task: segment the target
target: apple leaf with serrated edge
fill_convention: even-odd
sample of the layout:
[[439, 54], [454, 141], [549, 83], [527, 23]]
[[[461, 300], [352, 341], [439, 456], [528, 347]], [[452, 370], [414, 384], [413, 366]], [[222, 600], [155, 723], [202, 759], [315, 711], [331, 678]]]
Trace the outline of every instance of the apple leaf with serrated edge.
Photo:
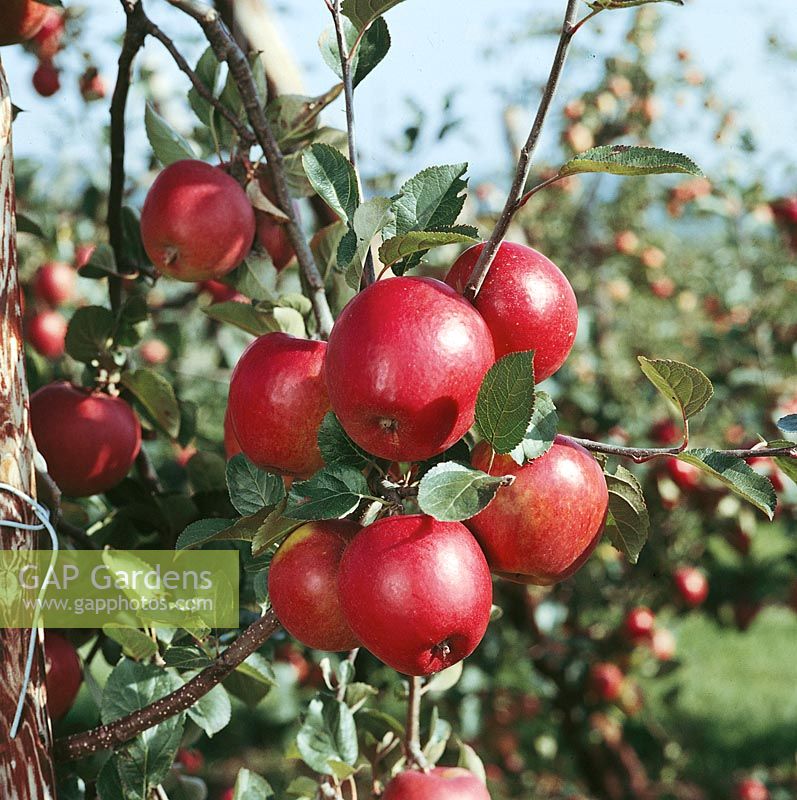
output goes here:
[[692, 449], [680, 453], [677, 458], [700, 469], [720, 481], [735, 493], [752, 504], [772, 519], [775, 511], [777, 500], [774, 488], [770, 480], [757, 472], [742, 459], [709, 449]]
[[535, 404], [531, 420], [521, 443], [510, 452], [512, 459], [520, 465], [540, 457], [549, 451], [557, 434], [558, 416], [554, 403], [550, 396], [545, 391], [536, 391], [535, 396]]
[[[797, 483], [797, 459], [783, 456], [773, 458], [775, 463], [782, 472], [794, 482]], [[774, 448], [780, 448], [793, 447], [797, 453], [797, 443], [785, 440], [775, 440], [767, 443], [767, 447]]]
[[145, 109], [145, 125], [146, 133], [154, 154], [164, 167], [178, 161], [188, 159], [192, 160], [198, 157], [187, 140], [170, 126], [168, 122], [155, 111], [148, 102]]
[[658, 174], [686, 174], [702, 176], [702, 170], [688, 157], [682, 154], [657, 148], [621, 145], [617, 144], [596, 147], [579, 154], [565, 163], [558, 172], [561, 178], [581, 173], [607, 173], [626, 176], [640, 176]]
[[267, 552], [271, 547], [285, 539], [288, 535], [301, 526], [302, 522], [284, 516], [287, 505], [287, 498], [274, 507], [265, 517], [257, 529], [252, 542], [252, 554], [256, 559]]
[[475, 516], [491, 502], [501, 486], [510, 485], [514, 480], [514, 476], [491, 476], [481, 471], [457, 462], [444, 462], [429, 469], [419, 483], [418, 502], [422, 511], [440, 521], [461, 521]]
[[180, 410], [173, 388], [167, 379], [150, 369], [143, 368], [132, 372], [126, 372], [122, 374], [120, 382], [135, 398], [138, 403], [152, 420], [171, 438], [176, 438], [179, 432], [180, 420]]
[[275, 797], [274, 791], [268, 782], [263, 778], [257, 774], [247, 769], [241, 769], [238, 773], [236, 780], [234, 789], [233, 800], [268, 800]]
[[425, 254], [429, 249], [452, 244], [474, 244], [478, 242], [476, 229], [466, 226], [457, 226], [450, 229], [412, 231], [388, 239], [380, 246], [379, 255], [381, 262], [387, 266], [392, 266], [401, 260], [417, 254]]
[[272, 507], [281, 501], [285, 496], [285, 487], [281, 477], [255, 466], [243, 453], [237, 453], [226, 464], [226, 477], [230, 498], [233, 505], [239, 513], [245, 516], [254, 514], [267, 507]]
[[382, 15], [387, 11], [399, 4], [403, 0], [343, 0], [341, 8], [342, 13], [351, 20], [358, 31], [362, 31], [378, 17]]
[[328, 144], [316, 143], [303, 151], [302, 160], [306, 176], [315, 190], [331, 209], [350, 224], [352, 224], [355, 212], [360, 203], [360, 197], [356, 175], [350, 161], [339, 151]]
[[475, 422], [482, 435], [491, 445], [494, 451], [500, 454], [509, 453], [522, 442], [531, 421], [535, 407], [534, 376], [534, 351], [522, 351], [505, 355], [490, 368], [484, 378], [478, 394], [475, 412]]
[[342, 518], [356, 509], [362, 498], [370, 496], [368, 486], [364, 476], [359, 470], [345, 465], [333, 464], [322, 469], [308, 480], [296, 482], [292, 485], [285, 514], [289, 518], [300, 520], [314, 520]]
[[338, 244], [336, 270], [346, 274], [346, 282], [352, 288], [358, 291], [363, 271], [363, 263], [374, 238], [392, 218], [391, 199], [383, 197], [375, 197], [361, 204], [354, 213], [351, 226]]
[[333, 762], [354, 766], [358, 756], [358, 746], [356, 725], [351, 709], [343, 702], [329, 696], [319, 694], [310, 703], [303, 724], [296, 737], [296, 744], [302, 759], [311, 769], [322, 774], [335, 774]]
[[681, 414], [685, 421], [703, 410], [713, 396], [713, 386], [705, 374], [698, 369], [682, 362], [663, 359], [648, 359], [642, 356], [637, 356], [642, 371], [648, 379], [665, 398], [670, 401]]
[[629, 562], [633, 564], [637, 562], [640, 553], [648, 539], [650, 531], [649, 516], [642, 488], [633, 473], [619, 465], [614, 474], [604, 473], [609, 494], [609, 514], [606, 526], [606, 534], [614, 547], [626, 556]]
[[328, 465], [337, 464], [344, 465], [358, 469], [362, 469], [372, 462], [373, 458], [352, 441], [333, 412], [329, 411], [324, 417], [318, 431], [318, 443], [324, 462]]
[[[384, 19], [380, 17], [375, 19], [361, 39], [357, 51], [352, 54], [352, 49], [360, 36], [357, 28], [347, 19], [343, 20], [343, 25], [346, 47], [349, 54], [353, 88], [357, 87], [372, 70], [382, 61], [389, 51], [391, 40], [388, 28]], [[339, 78], [343, 78], [340, 54], [334, 29], [328, 27], [320, 36], [318, 44], [323, 60]]]

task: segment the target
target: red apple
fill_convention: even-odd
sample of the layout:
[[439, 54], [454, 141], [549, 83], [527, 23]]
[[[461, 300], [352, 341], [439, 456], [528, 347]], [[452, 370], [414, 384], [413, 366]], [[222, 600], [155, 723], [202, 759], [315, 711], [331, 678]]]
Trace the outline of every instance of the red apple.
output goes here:
[[669, 661], [675, 656], [676, 650], [676, 642], [675, 637], [669, 629], [662, 628], [658, 628], [653, 631], [651, 642], [651, 649], [655, 657], [661, 661]]
[[494, 361], [494, 350], [487, 325], [471, 305], [442, 282], [430, 278], [404, 277], [380, 280], [357, 295], [341, 313], [330, 336], [326, 365], [327, 384], [332, 407], [348, 435], [368, 452], [391, 461], [420, 461], [440, 453], [460, 439], [474, 423], [476, 397], [485, 374]]
[[79, 270], [88, 264], [96, 249], [96, 246], [92, 244], [80, 244], [75, 246], [74, 261], [74, 268]]
[[624, 674], [616, 664], [604, 662], [600, 662], [591, 666], [589, 674], [589, 684], [592, 691], [597, 695], [599, 699], [605, 702], [613, 702], [619, 698], [624, 680]]
[[53, 58], [61, 49], [65, 26], [63, 12], [53, 7], [47, 7], [47, 11], [40, 29], [34, 38], [34, 49], [39, 60], [48, 60]]
[[223, 791], [221, 795], [219, 800], [234, 800], [235, 792], [234, 787], [230, 787]]
[[268, 575], [269, 597], [277, 617], [285, 629], [296, 639], [310, 648], [327, 651], [348, 651], [360, 645], [343, 616], [338, 595], [338, 573], [340, 561], [346, 546], [360, 528], [356, 523], [346, 520], [329, 520], [307, 523], [291, 533], [278, 550], [271, 563]]
[[[295, 251], [287, 232], [286, 220], [256, 208], [256, 237], [259, 244], [266, 250], [276, 269], [280, 271], [286, 267], [295, 256]], [[267, 167], [261, 167], [258, 172], [258, 178], [260, 190], [272, 204], [279, 208], [271, 174]]]
[[40, 388], [31, 397], [31, 425], [36, 445], [47, 463], [49, 474], [65, 494], [77, 497], [88, 496], [104, 492], [117, 484], [126, 476], [139, 452], [141, 441], [140, 424], [131, 407], [120, 398], [94, 392], [73, 386], [65, 382], [56, 382]]
[[57, 93], [60, 89], [60, 78], [59, 71], [50, 59], [41, 62], [33, 74], [32, 82], [33, 86], [37, 93], [44, 97], [50, 97]]
[[403, 771], [391, 780], [382, 796], [382, 800], [491, 800], [485, 784], [471, 772], [461, 767], [436, 767], [427, 773], [413, 770]]
[[40, 267], [33, 280], [33, 289], [35, 297], [41, 301], [53, 307], [57, 307], [69, 302], [73, 298], [77, 280], [77, 274], [71, 266], [62, 262], [48, 262]]
[[652, 425], [650, 432], [651, 439], [656, 443], [662, 446], [671, 446], [681, 441], [682, 433], [678, 425], [671, 418], [666, 418], [658, 421]]
[[166, 343], [159, 339], [152, 339], [142, 342], [139, 348], [139, 353], [143, 362], [152, 365], [157, 365], [166, 363], [169, 359], [170, 355], [170, 349]]
[[682, 491], [687, 492], [691, 491], [699, 487], [701, 480], [701, 472], [699, 468], [676, 458], [666, 458], [666, 469], [669, 476], [673, 481]]
[[106, 87], [104, 79], [98, 72], [97, 68], [92, 66], [86, 69], [79, 79], [79, 90], [84, 101], [89, 102], [100, 100], [104, 98], [106, 94]]
[[693, 608], [702, 604], [707, 598], [709, 591], [709, 586], [708, 581], [704, 573], [695, 567], [685, 566], [675, 570], [674, 575], [674, 579], [676, 587], [683, 600], [688, 606]]
[[[578, 310], [575, 295], [567, 279], [556, 265], [539, 252], [520, 244], [504, 242], [500, 247], [474, 304], [488, 325], [493, 338], [497, 359], [511, 352], [535, 350], [534, 364], [536, 381], [541, 382], [559, 369], [566, 359], [573, 345], [578, 325]], [[467, 249], [453, 265], [445, 281], [461, 293], [484, 246], [480, 244]]]
[[302, 686], [311, 674], [311, 665], [300, 650], [293, 643], [283, 643], [276, 647], [274, 653], [274, 661], [289, 664], [294, 668], [296, 675], [297, 683]]
[[654, 631], [655, 621], [655, 616], [651, 610], [644, 606], [639, 606], [629, 611], [624, 622], [624, 629], [627, 636], [632, 642], [638, 642], [651, 639]]
[[44, 23], [49, 11], [49, 7], [33, 0], [4, 0], [0, 7], [0, 46], [19, 43], [33, 38], [41, 28]]
[[145, 201], [141, 218], [141, 236], [146, 251], [156, 268], [167, 275], [183, 281], [197, 281], [222, 277], [241, 263], [251, 248], [255, 231], [254, 213], [245, 192], [237, 182], [222, 170], [198, 160], [183, 160], [171, 164], [162, 171], [151, 187]]
[[769, 792], [765, 785], [759, 780], [752, 778], [744, 778], [735, 785], [734, 796], [735, 800], [769, 800]]
[[596, 460], [584, 448], [563, 436], [557, 436], [551, 449], [544, 455], [520, 467], [509, 456], [495, 455], [491, 468], [491, 449], [485, 441], [480, 443], [472, 450], [472, 466], [494, 475], [515, 475], [512, 486], [501, 488], [494, 500], [480, 513], [466, 522], [483, 547], [492, 571], [502, 577], [518, 582], [549, 585], [569, 577], [585, 562], [597, 544], [603, 531], [608, 509], [608, 491], [602, 471]]
[[211, 296], [213, 303], [218, 303], [230, 301], [246, 301], [246, 298], [233, 287], [216, 280], [207, 280], [199, 283], [198, 287], [201, 292], [207, 292]]
[[57, 721], [65, 716], [74, 703], [83, 679], [82, 670], [79, 657], [72, 643], [62, 635], [48, 630], [45, 634], [44, 654], [47, 697], [47, 707], [51, 718]]
[[232, 374], [228, 404], [233, 429], [242, 450], [249, 460], [261, 467], [296, 476], [308, 476], [322, 467], [323, 463], [317, 441], [318, 429], [329, 407], [324, 374], [324, 357], [328, 347], [324, 342], [304, 340], [283, 333], [271, 333], [260, 337], [250, 344], [241, 357]]
[[467, 657], [481, 641], [489, 622], [492, 600], [490, 572], [483, 554], [474, 538], [461, 523], [438, 521], [426, 515], [407, 515], [383, 518], [359, 532], [346, 549], [340, 564], [339, 589], [343, 613], [354, 633], [366, 648], [390, 667], [407, 675], [426, 675], [443, 670]]
[[192, 775], [198, 774], [202, 769], [204, 765], [204, 756], [199, 750], [186, 748], [180, 748], [177, 752], [175, 760], [182, 766], [187, 774]]
[[225, 411], [223, 427], [224, 435], [223, 439], [226, 458], [228, 460], [242, 451], [234, 430], [232, 424], [229, 407]]
[[52, 310], [44, 310], [33, 315], [26, 324], [26, 341], [40, 354], [49, 359], [58, 359], [65, 353], [65, 339], [68, 327], [67, 321], [59, 312]]

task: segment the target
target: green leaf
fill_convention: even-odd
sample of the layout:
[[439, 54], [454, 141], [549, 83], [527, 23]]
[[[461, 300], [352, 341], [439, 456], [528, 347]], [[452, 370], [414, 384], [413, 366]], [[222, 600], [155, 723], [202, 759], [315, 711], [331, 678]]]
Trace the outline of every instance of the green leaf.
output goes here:
[[458, 766], [465, 768], [477, 777], [482, 783], [486, 785], [487, 781], [486, 771], [483, 762], [474, 749], [469, 745], [462, 741], [458, 741], [459, 754], [458, 757]]
[[429, 762], [430, 766], [434, 766], [443, 755], [452, 732], [452, 727], [447, 721], [440, 719], [437, 707], [433, 707], [430, 725], [430, 735], [426, 744], [423, 749], [424, 754]]
[[446, 669], [433, 675], [424, 686], [424, 693], [433, 692], [444, 693], [454, 687], [459, 681], [462, 676], [465, 662], [461, 661]]
[[631, 564], [637, 563], [639, 555], [649, 537], [650, 525], [648, 512], [642, 488], [633, 473], [619, 465], [614, 474], [604, 473], [609, 494], [609, 517], [607, 521], [606, 532], [613, 546], [619, 551], [624, 554]]
[[481, 385], [476, 404], [476, 424], [495, 452], [502, 454], [509, 453], [522, 442], [531, 421], [535, 406], [534, 379], [534, 351], [524, 351], [509, 354], [500, 359], [488, 371]]
[[779, 419], [776, 424], [780, 430], [787, 434], [797, 434], [797, 414], [790, 414]]
[[[785, 457], [775, 457], [774, 462], [783, 473], [797, 484], [797, 459]], [[768, 447], [780, 448], [794, 446], [797, 450], [797, 446], [793, 441], [780, 440], [776, 440], [768, 443]]]
[[685, 5], [684, 0], [595, 0], [588, 5], [594, 10], [610, 10], [625, 9], [655, 3], [668, 2], [680, 6]]
[[325, 416], [319, 428], [318, 435], [318, 443], [324, 462], [328, 465], [334, 464], [348, 466], [357, 469], [363, 469], [373, 460], [369, 455], [351, 440], [344, 430], [334, 413], [330, 411]]
[[515, 479], [511, 476], [492, 476], [457, 462], [445, 462], [430, 469], [423, 477], [419, 486], [418, 502], [422, 512], [442, 521], [461, 521], [475, 516], [491, 502], [501, 486], [510, 485]]
[[196, 492], [225, 491], [227, 487], [226, 482], [226, 463], [223, 457], [215, 453], [201, 451], [192, 456], [185, 466], [189, 481]]
[[222, 730], [229, 724], [232, 716], [232, 708], [228, 693], [222, 685], [216, 685], [211, 691], [205, 694], [192, 706], [187, 711], [189, 718], [196, 724], [210, 737]]
[[180, 646], [170, 647], [164, 654], [163, 657], [166, 666], [180, 670], [188, 670], [203, 669], [211, 663], [210, 658], [196, 647]]
[[161, 117], [148, 102], [145, 111], [145, 127], [148, 139], [155, 155], [165, 167], [177, 161], [188, 159], [196, 159], [197, 157], [190, 144]]
[[93, 279], [105, 278], [110, 275], [114, 276], [118, 275], [118, 271], [113, 249], [107, 243], [100, 243], [95, 248], [88, 262], [79, 272], [80, 276]]
[[330, 696], [320, 695], [310, 702], [308, 711], [296, 740], [297, 747], [305, 763], [316, 772], [323, 774], [335, 774], [333, 761], [354, 766], [358, 756], [357, 732], [353, 714], [346, 704]]
[[267, 781], [255, 773], [247, 769], [241, 769], [238, 773], [234, 790], [233, 800], [266, 800], [275, 796], [273, 790]]
[[283, 499], [265, 518], [257, 529], [252, 540], [252, 555], [256, 558], [264, 554], [274, 545], [280, 542], [303, 523], [284, 516], [287, 501]]
[[595, 147], [576, 156], [564, 164], [558, 174], [563, 177], [581, 173], [607, 173], [626, 176], [640, 176], [656, 174], [686, 174], [702, 176], [702, 171], [690, 158], [682, 154], [657, 148], [621, 145], [617, 144]]
[[[385, 20], [380, 17], [374, 21], [362, 38], [357, 51], [351, 57], [352, 49], [358, 40], [359, 32], [348, 19], [343, 19], [343, 26], [347, 52], [350, 53], [352, 81], [354, 89], [384, 59], [391, 45], [390, 35]], [[319, 49], [325, 62], [342, 81], [343, 75], [336, 34], [333, 28], [328, 28], [322, 34], [319, 40]]]
[[384, 13], [400, 3], [403, 0], [343, 0], [341, 8], [343, 14], [350, 19], [359, 32], [361, 31]]
[[[292, 195], [298, 197], [309, 197], [315, 194], [315, 190], [307, 178], [302, 161], [303, 151], [298, 151], [285, 156], [283, 164], [288, 186]], [[346, 131], [324, 126], [313, 132], [308, 144], [314, 143], [327, 144], [340, 152], [345, 156], [348, 151], [348, 139]]]
[[531, 420], [521, 443], [512, 450], [510, 454], [514, 461], [520, 465], [544, 455], [550, 449], [557, 434], [558, 416], [554, 403], [550, 396], [545, 391], [536, 391], [534, 409]]
[[252, 653], [243, 663], [239, 664], [235, 671], [224, 680], [223, 684], [229, 692], [252, 708], [260, 702], [277, 682], [272, 667], [266, 659], [258, 653]]
[[97, 779], [96, 789], [99, 800], [118, 800], [123, 797], [124, 788], [122, 785], [117, 766], [117, 756], [111, 756], [103, 767]]
[[285, 515], [290, 518], [302, 520], [315, 520], [341, 518], [355, 510], [361, 500], [369, 495], [368, 485], [362, 473], [354, 467], [338, 464], [333, 464], [321, 470], [308, 480], [294, 483], [291, 488]]
[[317, 128], [320, 113], [339, 96], [343, 89], [342, 84], [337, 84], [327, 92], [317, 97], [308, 97], [297, 95], [279, 95], [268, 103], [266, 114], [278, 143], [283, 151], [295, 150], [309, 142]]
[[440, 230], [436, 231], [412, 231], [386, 240], [379, 249], [379, 256], [382, 263], [389, 266], [418, 253], [422, 254], [433, 248], [453, 244], [472, 244], [479, 242], [477, 238], [471, 235], [471, 231], [464, 232], [457, 230]]
[[103, 633], [121, 646], [125, 655], [137, 661], [142, 661], [150, 658], [156, 654], [158, 650], [156, 642], [140, 629], [110, 623], [103, 625]]
[[109, 309], [98, 306], [86, 306], [75, 311], [69, 323], [65, 341], [66, 351], [71, 357], [80, 362], [89, 364], [107, 352], [111, 344], [112, 336], [116, 326], [116, 320], [113, 313]]
[[248, 460], [244, 454], [238, 453], [228, 461], [226, 467], [227, 484], [233, 506], [243, 515], [248, 515], [256, 513], [266, 507], [274, 506], [285, 497], [285, 487], [281, 477], [257, 467]]
[[150, 369], [142, 368], [132, 372], [126, 372], [122, 374], [121, 383], [135, 398], [151, 419], [171, 438], [176, 438], [179, 432], [180, 422], [180, 411], [173, 388], [166, 378]]
[[254, 253], [250, 253], [243, 263], [224, 278], [224, 283], [228, 284], [245, 296], [256, 301], [274, 301], [278, 273], [271, 260], [268, 256], [257, 257]]
[[690, 365], [670, 360], [651, 360], [639, 355], [638, 360], [644, 374], [665, 398], [669, 400], [682, 415], [684, 419], [688, 419], [700, 412], [708, 403], [713, 395], [713, 386], [705, 374]]
[[303, 154], [302, 161], [306, 175], [315, 190], [336, 214], [353, 225], [354, 214], [360, 203], [360, 199], [356, 175], [350, 162], [344, 155], [329, 144], [312, 144]]
[[196, 521], [187, 526], [178, 538], [175, 547], [177, 549], [189, 549], [197, 547], [209, 541], [227, 538], [220, 535], [232, 526], [234, 520], [226, 519], [218, 519], [215, 518]]
[[[194, 71], [198, 78], [211, 94], [215, 96], [220, 68], [220, 64], [212, 48], [208, 46], [196, 64]], [[189, 103], [199, 119], [204, 125], [210, 127], [213, 108], [192, 86], [188, 93]]]
[[719, 480], [735, 493], [752, 504], [772, 519], [777, 503], [776, 494], [770, 480], [757, 472], [742, 459], [708, 449], [692, 449], [680, 453], [676, 458], [699, 468]]
[[221, 322], [233, 325], [251, 334], [258, 336], [272, 332], [282, 332], [301, 337], [306, 336], [306, 328], [301, 314], [290, 308], [273, 308], [265, 310], [251, 304], [234, 301], [226, 301], [205, 307], [203, 310], [206, 315]]
[[345, 271], [347, 284], [358, 291], [363, 270], [363, 264], [373, 239], [390, 221], [392, 216], [391, 206], [392, 202], [389, 198], [375, 197], [361, 204], [355, 211], [352, 226], [344, 237], [340, 241], [337, 253], [337, 271]]
[[17, 232], [30, 234], [40, 238], [46, 238], [40, 224], [33, 216], [28, 213], [24, 213], [17, 211], [16, 214]]

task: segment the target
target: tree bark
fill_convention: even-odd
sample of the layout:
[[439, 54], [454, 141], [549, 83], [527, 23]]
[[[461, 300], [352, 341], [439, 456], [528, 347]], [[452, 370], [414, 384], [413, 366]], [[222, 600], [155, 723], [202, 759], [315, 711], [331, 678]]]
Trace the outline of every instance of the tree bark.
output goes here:
[[[0, 60], [0, 219], [0, 480], [31, 495], [35, 492], [34, 447], [30, 433], [28, 395], [25, 374], [19, 287], [16, 256], [16, 231], [12, 141], [12, 108], [6, 76]], [[25, 670], [29, 632], [21, 629], [0, 629], [0, 797], [4, 800], [50, 800], [55, 797], [55, 779], [51, 756], [52, 738], [43, 685], [43, 666], [40, 640], [19, 731], [12, 741], [9, 735]], [[37, 533], [0, 527], [0, 548], [5, 549], [34, 549], [37, 545]], [[0, 519], [34, 522], [30, 508], [0, 489]]]

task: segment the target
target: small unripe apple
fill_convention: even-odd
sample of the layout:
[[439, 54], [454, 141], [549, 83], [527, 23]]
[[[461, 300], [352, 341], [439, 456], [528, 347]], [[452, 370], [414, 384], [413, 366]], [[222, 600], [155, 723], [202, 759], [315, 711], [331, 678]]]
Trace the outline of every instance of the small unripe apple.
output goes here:
[[584, 563], [596, 546], [604, 529], [608, 508], [608, 490], [601, 468], [588, 451], [566, 437], [557, 436], [551, 449], [544, 455], [520, 467], [510, 456], [493, 455], [487, 442], [481, 442], [474, 448], [471, 458], [473, 466], [493, 475], [515, 475], [512, 486], [501, 488], [493, 501], [483, 511], [465, 522], [483, 547], [492, 571], [502, 577], [518, 582], [549, 585], [569, 577]]
[[246, 194], [239, 184], [222, 170], [199, 160], [183, 160], [171, 164], [162, 171], [148, 192], [141, 215], [141, 235], [146, 252], [158, 270], [176, 279], [191, 282], [222, 277], [240, 264], [249, 252], [255, 235], [254, 213]]
[[229, 406], [225, 411], [223, 426], [224, 435], [223, 440], [226, 458], [228, 460], [238, 453], [242, 452], [241, 448], [232, 425], [229, 408]]
[[268, 592], [274, 611], [283, 627], [296, 639], [306, 646], [323, 651], [348, 651], [360, 645], [342, 614], [338, 593], [338, 576], [340, 561], [346, 546], [360, 528], [356, 523], [346, 520], [328, 520], [304, 524], [290, 534], [280, 547], [271, 562], [268, 575]]
[[64, 382], [57, 382], [42, 387], [33, 394], [30, 401], [32, 431], [37, 447], [47, 463], [49, 474], [66, 495], [77, 497], [89, 496], [107, 491], [118, 483], [126, 476], [139, 452], [141, 441], [141, 426], [130, 406], [120, 398], [79, 388]]
[[47, 694], [47, 707], [51, 718], [57, 721], [66, 715], [72, 706], [80, 688], [83, 678], [82, 670], [79, 657], [72, 643], [62, 635], [48, 630], [45, 634], [44, 652], [45, 662], [45, 675]]
[[477, 394], [487, 370], [494, 362], [494, 349], [488, 327], [474, 307], [443, 282], [428, 278], [402, 277], [378, 281], [354, 297], [340, 315], [331, 333], [326, 360], [326, 377], [331, 405], [347, 434], [369, 453], [394, 461], [420, 461], [441, 453], [461, 438], [473, 424]]
[[347, 547], [340, 564], [339, 589], [343, 614], [355, 635], [369, 651], [393, 669], [408, 675], [426, 675], [443, 670], [467, 657], [481, 641], [489, 622], [492, 600], [492, 585], [488, 565], [475, 539], [461, 523], [438, 521], [426, 515], [405, 515], [384, 518], [361, 530]]
[[693, 608], [702, 604], [707, 598], [709, 591], [709, 586], [708, 581], [704, 573], [695, 567], [687, 566], [677, 568], [673, 575], [676, 587], [682, 599], [688, 606]]
[[[497, 359], [511, 352], [534, 350], [535, 381], [539, 383], [554, 373], [565, 361], [573, 345], [578, 325], [578, 309], [573, 289], [564, 274], [546, 257], [533, 249], [517, 243], [503, 242], [499, 249], [474, 304], [486, 322], [492, 336]], [[469, 248], [455, 261], [445, 281], [461, 293], [485, 245], [481, 244]]]
[[54, 7], [47, 7], [47, 11], [40, 29], [34, 38], [34, 50], [41, 61], [52, 59], [61, 49], [65, 26], [63, 13]]
[[699, 468], [676, 458], [666, 458], [666, 469], [669, 476], [673, 481], [682, 491], [689, 492], [699, 487], [701, 480], [701, 472]]
[[26, 340], [39, 354], [49, 359], [58, 359], [65, 353], [65, 339], [68, 327], [67, 321], [59, 312], [52, 310], [44, 310], [33, 315], [27, 322], [25, 328]]
[[651, 651], [658, 660], [663, 661], [668, 661], [674, 658], [676, 651], [676, 642], [674, 634], [668, 629], [662, 628], [658, 628], [653, 631], [651, 642]]
[[296, 476], [308, 476], [322, 467], [323, 462], [317, 441], [318, 428], [329, 408], [324, 372], [324, 360], [327, 346], [324, 342], [301, 339], [282, 333], [270, 333], [255, 339], [243, 353], [231, 376], [228, 405], [232, 426], [241, 449], [250, 461], [261, 467]]
[[34, 0], [4, 0], [0, 7], [0, 46], [18, 43], [29, 40], [37, 34], [43, 25], [48, 15], [49, 7]]
[[671, 419], [667, 418], [658, 421], [654, 423], [650, 430], [650, 434], [651, 438], [655, 443], [665, 447], [673, 445], [681, 441], [682, 433], [678, 425]]
[[84, 101], [89, 102], [100, 100], [104, 98], [106, 94], [106, 88], [105, 81], [99, 73], [96, 67], [91, 66], [79, 77], [79, 90]]
[[142, 360], [146, 363], [152, 365], [158, 365], [166, 363], [169, 359], [171, 352], [169, 347], [166, 343], [159, 339], [151, 339], [142, 342], [139, 348], [139, 353]]
[[56, 94], [60, 89], [60, 76], [59, 71], [50, 59], [41, 62], [33, 74], [32, 82], [33, 86], [37, 93], [44, 97], [50, 97]]
[[770, 795], [766, 786], [759, 780], [752, 778], [745, 778], [737, 783], [734, 790], [734, 800], [769, 800]]
[[644, 606], [639, 606], [629, 611], [624, 622], [624, 629], [627, 636], [632, 642], [637, 642], [649, 640], [653, 635], [655, 624], [655, 616], [651, 610]]
[[37, 299], [53, 307], [57, 307], [69, 302], [73, 298], [77, 280], [77, 274], [71, 266], [62, 262], [48, 262], [40, 267], [33, 279], [33, 292]]
[[589, 684], [592, 691], [604, 702], [613, 702], [619, 698], [624, 680], [624, 674], [616, 664], [604, 662], [599, 662], [591, 666], [589, 674]]
[[391, 780], [382, 796], [382, 800], [490, 800], [490, 796], [484, 783], [470, 771], [460, 767], [435, 767], [427, 773], [414, 770], [405, 770]]

